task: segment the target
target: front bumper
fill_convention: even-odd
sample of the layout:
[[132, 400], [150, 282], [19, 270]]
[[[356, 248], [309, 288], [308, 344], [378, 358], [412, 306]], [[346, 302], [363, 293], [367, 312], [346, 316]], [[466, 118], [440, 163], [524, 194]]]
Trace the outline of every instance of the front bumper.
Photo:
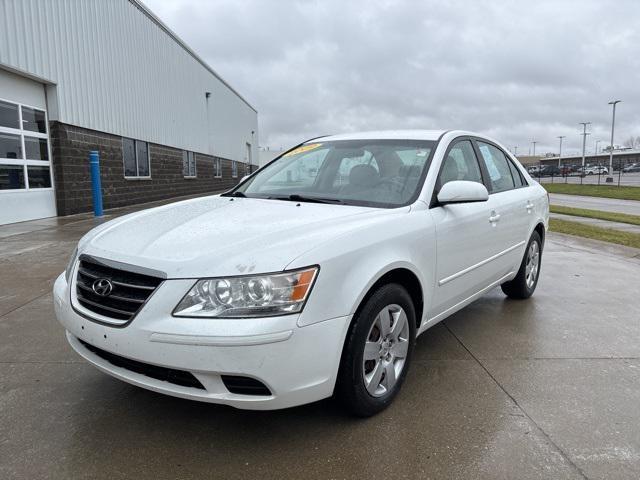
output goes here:
[[[56, 317], [65, 328], [68, 340], [75, 351], [102, 371], [129, 383], [158, 392], [189, 399], [222, 404], [248, 409], [279, 409], [312, 402], [332, 395], [346, 333], [351, 317], [347, 316], [330, 319], [302, 327], [297, 326], [298, 315], [252, 319], [201, 319], [172, 317], [170, 313], [194, 281], [187, 280], [167, 280], [158, 288], [153, 297], [130, 324], [123, 328], [108, 326], [96, 322], [72, 308], [70, 290], [63, 273], [56, 281], [54, 287], [54, 304]], [[147, 364], [189, 372], [201, 383], [204, 389], [178, 385], [115, 365], [88, 349], [82, 342], [115, 355]], [[244, 376], [259, 380], [271, 390], [271, 395], [243, 395], [229, 392], [222, 380], [222, 375]]]

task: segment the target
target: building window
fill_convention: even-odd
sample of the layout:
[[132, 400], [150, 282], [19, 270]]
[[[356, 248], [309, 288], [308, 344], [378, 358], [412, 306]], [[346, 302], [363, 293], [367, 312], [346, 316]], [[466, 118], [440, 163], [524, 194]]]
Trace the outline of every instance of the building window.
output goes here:
[[52, 188], [52, 183], [46, 113], [46, 111], [5, 100], [0, 100], [0, 190], [35, 189]]
[[222, 178], [222, 166], [221, 159], [215, 157], [214, 162], [214, 177], [217, 178]]
[[237, 161], [232, 161], [232, 176], [233, 178], [237, 178], [238, 176], [238, 168]]
[[0, 158], [9, 159], [22, 159], [21, 137], [19, 135], [0, 133]]
[[143, 141], [135, 140], [127, 138], [123, 138], [122, 141], [123, 154], [124, 174], [125, 178], [150, 178], [150, 161], [148, 143]]
[[42, 133], [46, 133], [46, 126], [45, 115], [44, 111], [36, 109], [26, 107], [22, 107], [22, 121], [23, 129], [34, 132]]
[[48, 161], [48, 144], [46, 138], [33, 138], [25, 136], [24, 141], [25, 155], [27, 160], [41, 160]]
[[25, 182], [24, 167], [23, 165], [10, 165], [0, 164], [0, 190], [7, 190], [22, 189], [26, 188]]
[[19, 105], [3, 101], [0, 101], [0, 127], [4, 127], [14, 129], [19, 129], [19, 119], [18, 106]]
[[38, 166], [27, 166], [30, 189], [31, 188], [51, 188], [51, 178], [48, 167]]
[[197, 176], [196, 171], [196, 157], [194, 152], [183, 151], [183, 176], [186, 178], [194, 178]]

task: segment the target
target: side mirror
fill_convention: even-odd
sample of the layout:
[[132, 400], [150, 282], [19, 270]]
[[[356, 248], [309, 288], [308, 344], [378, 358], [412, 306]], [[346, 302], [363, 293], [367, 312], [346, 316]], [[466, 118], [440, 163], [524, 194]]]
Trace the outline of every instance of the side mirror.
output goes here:
[[477, 182], [465, 181], [450, 181], [443, 185], [438, 194], [437, 199], [440, 205], [460, 203], [482, 202], [487, 201], [489, 195], [485, 186]]

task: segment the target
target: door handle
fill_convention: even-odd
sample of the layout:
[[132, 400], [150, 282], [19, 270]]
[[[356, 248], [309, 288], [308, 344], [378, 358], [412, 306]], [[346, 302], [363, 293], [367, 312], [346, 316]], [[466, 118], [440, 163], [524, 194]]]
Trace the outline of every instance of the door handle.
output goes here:
[[489, 218], [489, 222], [493, 224], [499, 221], [501, 217], [499, 213], [498, 215], [494, 210]]

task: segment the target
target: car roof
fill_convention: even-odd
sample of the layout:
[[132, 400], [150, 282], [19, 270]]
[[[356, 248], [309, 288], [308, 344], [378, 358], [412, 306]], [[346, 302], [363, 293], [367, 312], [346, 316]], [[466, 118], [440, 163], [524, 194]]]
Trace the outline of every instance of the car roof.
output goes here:
[[428, 140], [435, 141], [439, 139], [443, 134], [447, 132], [446, 130], [385, 130], [383, 131], [371, 131], [339, 134], [322, 137], [322, 141], [353, 140], [374, 140], [392, 139], [415, 140]]

